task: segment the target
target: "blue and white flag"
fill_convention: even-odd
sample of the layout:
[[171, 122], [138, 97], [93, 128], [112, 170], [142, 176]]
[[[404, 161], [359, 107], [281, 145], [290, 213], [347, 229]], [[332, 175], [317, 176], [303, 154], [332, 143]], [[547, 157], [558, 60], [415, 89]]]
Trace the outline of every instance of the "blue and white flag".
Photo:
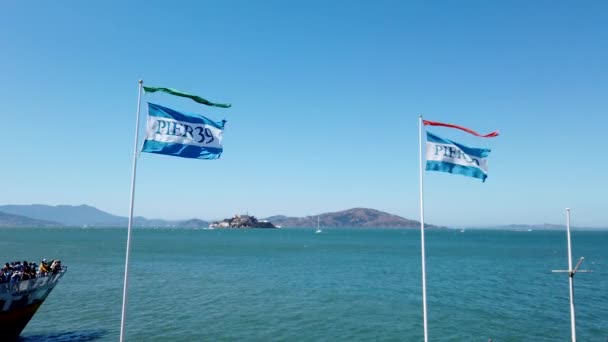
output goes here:
[[465, 146], [447, 139], [441, 138], [431, 133], [427, 132], [426, 151], [426, 170], [452, 173], [481, 179], [485, 182], [488, 170], [486, 158], [491, 150], [483, 148], [473, 148]]
[[147, 123], [147, 133], [142, 152], [156, 153], [188, 158], [207, 159], [218, 159], [221, 155], [223, 150], [222, 139], [223, 131], [226, 121], [224, 120], [217, 122], [196, 114], [186, 114], [152, 103], [148, 103], [149, 113]]

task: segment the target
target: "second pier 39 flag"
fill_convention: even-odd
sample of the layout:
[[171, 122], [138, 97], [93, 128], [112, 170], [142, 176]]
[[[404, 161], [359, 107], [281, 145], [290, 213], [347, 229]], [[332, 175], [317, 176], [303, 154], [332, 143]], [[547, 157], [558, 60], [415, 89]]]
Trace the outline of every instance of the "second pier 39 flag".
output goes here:
[[223, 151], [223, 147], [222, 142], [225, 120], [217, 122], [199, 115], [182, 113], [175, 110], [151, 103], [148, 103], [149, 113], [147, 123], [147, 133], [143, 147], [142, 152], [155, 153], [188, 158], [207, 159], [218, 159], [221, 155]]
[[484, 135], [476, 132], [468, 128], [461, 126], [447, 123], [435, 122], [436, 121], [423, 120], [423, 123], [426, 127], [427, 125], [434, 126], [440, 126], [444, 127], [455, 128], [466, 132], [479, 137], [486, 138], [496, 137], [499, 135], [499, 131], [495, 131]]
[[481, 179], [485, 182], [488, 173], [487, 158], [491, 150], [483, 148], [474, 148], [468, 147], [447, 139], [445, 139], [431, 133], [427, 132], [426, 151], [426, 170], [431, 171], [437, 171], [463, 175]]

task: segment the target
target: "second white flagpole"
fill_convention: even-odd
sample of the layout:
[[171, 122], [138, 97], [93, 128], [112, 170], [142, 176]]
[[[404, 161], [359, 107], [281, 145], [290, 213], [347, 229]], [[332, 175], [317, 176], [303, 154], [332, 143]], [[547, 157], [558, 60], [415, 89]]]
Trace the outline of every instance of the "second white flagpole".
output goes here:
[[423, 123], [422, 115], [419, 115], [419, 170], [420, 174], [419, 178], [420, 182], [419, 186], [420, 192], [420, 212], [421, 246], [422, 272], [422, 288], [423, 310], [424, 341], [428, 342], [427, 312], [426, 287], [426, 277], [425, 254], [425, 245], [424, 222], [424, 207], [423, 184], [423, 139], [422, 137], [423, 131], [422, 127]]
[[129, 264], [131, 241], [132, 224], [133, 218], [134, 199], [137, 163], [138, 149], [138, 142], [140, 117], [141, 97], [143, 84], [143, 80], [139, 80], [138, 98], [134, 144], [133, 166], [132, 171], [132, 177], [130, 201], [130, 207], [128, 223], [127, 244], [126, 248], [125, 267], [123, 290], [123, 296], [121, 317], [120, 338], [120, 342], [124, 342], [127, 299]]
[[574, 287], [573, 283], [574, 271], [572, 265], [571, 239], [570, 226], [570, 209], [566, 207], [566, 217], [567, 221], [566, 224], [567, 232], [568, 254], [568, 260], [569, 282], [570, 302], [571, 324], [571, 334], [572, 342], [576, 342], [576, 324], [575, 317], [574, 294]]

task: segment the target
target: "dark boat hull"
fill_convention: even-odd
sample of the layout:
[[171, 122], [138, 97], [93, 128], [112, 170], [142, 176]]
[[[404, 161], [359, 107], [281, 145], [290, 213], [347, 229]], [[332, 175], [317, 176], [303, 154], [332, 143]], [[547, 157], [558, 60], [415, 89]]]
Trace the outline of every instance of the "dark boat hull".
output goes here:
[[58, 281], [64, 274], [66, 270], [62, 269], [59, 273], [34, 279], [26, 280], [16, 283], [8, 283], [0, 284], [0, 341], [16, 341], [21, 333], [50, 293], [56, 285]]
[[25, 327], [32, 318], [42, 303], [41, 301], [36, 303], [30, 304], [23, 307], [4, 312], [0, 312], [0, 331], [2, 336], [2, 340], [11, 341], [16, 341]]

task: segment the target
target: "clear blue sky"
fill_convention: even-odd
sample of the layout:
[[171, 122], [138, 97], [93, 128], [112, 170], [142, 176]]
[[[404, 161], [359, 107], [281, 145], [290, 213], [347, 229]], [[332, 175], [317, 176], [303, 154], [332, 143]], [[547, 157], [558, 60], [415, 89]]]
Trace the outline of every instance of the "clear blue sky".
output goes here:
[[183, 219], [197, 217], [212, 220], [245, 211], [262, 217], [277, 214], [301, 216], [356, 207], [369, 207], [418, 220], [418, 113], [427, 119], [457, 123], [485, 133], [499, 128], [501, 137], [485, 140], [444, 128], [431, 128], [434, 133], [472, 146], [492, 148], [488, 181], [441, 173], [425, 173], [426, 221], [444, 225], [475, 225], [521, 223], [564, 223], [564, 207], [573, 208], [573, 226], [608, 226], [608, 159], [605, 152], [608, 99], [608, 3], [601, 1], [444, 1], [203, 1], [181, 2], [153, 1], [41, 1], [37, 2], [5, 1], [0, 7], [0, 115], [5, 146], [2, 153], [0, 204], [88, 204], [117, 215], [128, 215], [138, 78], [143, 78], [146, 85], [171, 87], [194, 93], [214, 101], [233, 103], [230, 109], [212, 108], [167, 95], [147, 95], [144, 99], [184, 111], [198, 112], [214, 119], [227, 119], [222, 159], [215, 161], [193, 160], [143, 153], [138, 164], [135, 214], [152, 218]]

